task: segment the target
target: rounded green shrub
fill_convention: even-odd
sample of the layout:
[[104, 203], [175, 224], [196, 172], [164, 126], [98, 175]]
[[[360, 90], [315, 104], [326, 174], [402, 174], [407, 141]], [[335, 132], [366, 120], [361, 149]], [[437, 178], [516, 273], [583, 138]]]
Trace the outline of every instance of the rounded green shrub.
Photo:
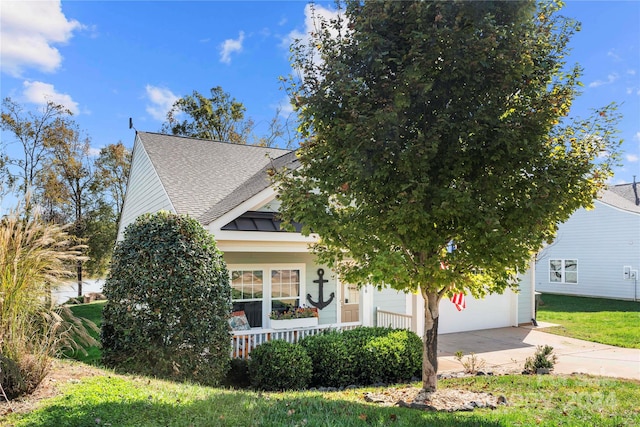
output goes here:
[[249, 372], [252, 386], [257, 389], [272, 391], [291, 390], [298, 390], [308, 387], [312, 374], [312, 361], [304, 347], [281, 340], [274, 340], [263, 344], [252, 350], [249, 365]]
[[422, 364], [422, 341], [416, 334], [410, 331], [378, 327], [361, 327], [343, 332], [348, 350], [353, 359], [354, 382], [363, 385], [407, 381], [416, 376], [420, 376]]
[[363, 360], [361, 371], [369, 384], [380, 382], [386, 383], [407, 381], [416, 376], [420, 376], [422, 365], [422, 341], [415, 333], [405, 330], [392, 330], [386, 335], [373, 338], [367, 342], [362, 350]]
[[313, 372], [311, 382], [311, 386], [341, 387], [354, 384], [356, 376], [356, 372], [354, 372], [353, 356], [350, 352], [343, 334], [338, 331], [330, 331], [320, 334], [306, 337], [299, 342], [306, 350], [312, 360]]
[[228, 271], [213, 237], [193, 218], [162, 212], [142, 216], [126, 228], [124, 238], [115, 248], [109, 275], [104, 286], [104, 293], [108, 300], [103, 312], [104, 319], [102, 329], [103, 361], [108, 366], [142, 374], [177, 380], [188, 380], [209, 385], [219, 384], [228, 370], [231, 348], [227, 320], [231, 307]]

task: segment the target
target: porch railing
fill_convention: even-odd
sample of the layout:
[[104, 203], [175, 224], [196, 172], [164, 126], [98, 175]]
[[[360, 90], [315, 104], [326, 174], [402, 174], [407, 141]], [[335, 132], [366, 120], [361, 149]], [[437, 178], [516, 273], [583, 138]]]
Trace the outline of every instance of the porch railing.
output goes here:
[[382, 310], [378, 306], [376, 309], [376, 325], [380, 327], [388, 327], [396, 329], [403, 329], [412, 330], [412, 317], [413, 316], [409, 315]]
[[291, 343], [296, 343], [303, 338], [307, 336], [314, 335], [326, 330], [344, 330], [353, 329], [361, 325], [360, 321], [347, 323], [321, 325], [296, 329], [279, 330], [269, 329], [241, 330], [233, 331], [232, 342], [232, 350], [231, 354], [232, 358], [248, 359], [251, 351], [258, 346], [268, 341], [277, 339], [284, 340]]

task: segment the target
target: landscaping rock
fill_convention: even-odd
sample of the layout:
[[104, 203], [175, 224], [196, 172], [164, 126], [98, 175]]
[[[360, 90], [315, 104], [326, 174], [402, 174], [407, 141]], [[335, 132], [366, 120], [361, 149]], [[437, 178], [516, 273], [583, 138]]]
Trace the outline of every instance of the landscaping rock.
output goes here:
[[[399, 389], [393, 388], [389, 388], [377, 393], [365, 393], [365, 401], [379, 404], [385, 406], [397, 406], [430, 411], [444, 411], [448, 412], [461, 411], [472, 411], [476, 408], [487, 408], [496, 409], [500, 399], [488, 393], [478, 393], [465, 390], [443, 389], [431, 393], [427, 393], [417, 388], [405, 388]], [[502, 397], [502, 401], [506, 403], [506, 398]]]

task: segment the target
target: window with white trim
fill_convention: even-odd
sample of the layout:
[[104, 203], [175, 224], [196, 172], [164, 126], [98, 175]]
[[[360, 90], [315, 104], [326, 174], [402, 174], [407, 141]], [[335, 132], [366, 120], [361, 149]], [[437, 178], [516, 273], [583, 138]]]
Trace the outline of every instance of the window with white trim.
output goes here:
[[256, 270], [249, 269], [245, 270], [230, 270], [232, 295], [233, 311], [244, 311], [248, 321], [251, 327], [262, 327], [262, 312], [264, 289], [263, 270]]
[[271, 269], [271, 289], [272, 311], [276, 311], [281, 312], [296, 308], [300, 306], [300, 270], [296, 269]]
[[549, 280], [553, 283], [557, 283], [578, 284], [578, 260], [574, 259], [553, 259], [549, 261]]
[[293, 264], [271, 265], [259, 264], [246, 266], [240, 265], [228, 266], [230, 272], [232, 296], [233, 311], [244, 311], [251, 328], [263, 328], [267, 324], [267, 319], [272, 310], [281, 312], [301, 306], [301, 297], [304, 293], [304, 264]]

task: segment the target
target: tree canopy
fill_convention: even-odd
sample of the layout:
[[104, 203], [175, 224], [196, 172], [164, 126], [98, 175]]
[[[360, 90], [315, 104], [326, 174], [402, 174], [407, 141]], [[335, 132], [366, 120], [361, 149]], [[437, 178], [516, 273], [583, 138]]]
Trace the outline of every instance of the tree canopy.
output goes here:
[[614, 137], [615, 114], [611, 106], [598, 110], [594, 117], [583, 120], [567, 120], [571, 105], [579, 90], [580, 66], [567, 67], [568, 41], [580, 25], [558, 14], [559, 5], [528, 1], [516, 2], [346, 1], [337, 20], [320, 21], [308, 45], [300, 41], [293, 45], [293, 66], [298, 75], [287, 80], [288, 90], [297, 107], [303, 141], [298, 152], [301, 168], [276, 174], [284, 220], [304, 223], [303, 233], [317, 232], [321, 239], [314, 249], [322, 263], [332, 264], [345, 282], [383, 286], [422, 293], [425, 301], [423, 388], [436, 389], [438, 304], [441, 298], [460, 292], [479, 297], [517, 286], [516, 275], [543, 243], [552, 240], [558, 225], [580, 207], [589, 207], [610, 176], [618, 143]]
[[167, 114], [166, 121], [162, 124], [161, 132], [176, 135], [202, 139], [241, 144], [251, 144], [261, 146], [282, 146], [289, 148], [297, 145], [294, 132], [295, 124], [291, 119], [291, 113], [284, 117], [281, 107], [277, 109], [274, 116], [267, 123], [263, 134], [255, 134], [256, 124], [251, 118], [245, 116], [246, 110], [244, 104], [238, 101], [220, 87], [216, 86], [210, 89], [211, 97], [209, 98], [194, 89], [192, 95], [187, 95], [177, 100]]
[[10, 181], [19, 183], [19, 192], [24, 196], [34, 191], [35, 183], [43, 173], [43, 166], [50, 153], [50, 147], [59, 143], [64, 137], [66, 130], [73, 126], [71, 118], [72, 113], [63, 106], [49, 100], [41, 111], [33, 112], [34, 111], [25, 112], [23, 106], [19, 104], [10, 98], [5, 98], [2, 103], [1, 124], [1, 129], [12, 133], [22, 149], [21, 156], [7, 157], [8, 170]]
[[[15, 138], [7, 144], [16, 144], [19, 149], [0, 156], [0, 185], [18, 185], [12, 190], [25, 202], [24, 213], [28, 219], [37, 209], [42, 220], [58, 224], [73, 223], [69, 234], [86, 245], [86, 254], [90, 257], [85, 264], [91, 275], [100, 275], [104, 273], [109, 261], [117, 233], [117, 226], [126, 187], [131, 155], [121, 142], [104, 146], [96, 159], [93, 154], [89, 137], [83, 134], [67, 109], [50, 101], [40, 110], [26, 112], [24, 107], [10, 98], [5, 98], [2, 103], [1, 128]], [[82, 294], [82, 264], [78, 263], [78, 296]]]
[[[211, 97], [209, 98], [195, 90], [191, 94], [178, 99], [167, 114], [167, 118], [162, 127], [163, 132], [178, 135], [210, 140], [238, 143], [246, 143], [254, 124], [249, 120], [245, 121], [245, 106], [227, 93], [219, 85], [210, 89]], [[184, 119], [180, 120], [180, 115], [187, 115]]]

